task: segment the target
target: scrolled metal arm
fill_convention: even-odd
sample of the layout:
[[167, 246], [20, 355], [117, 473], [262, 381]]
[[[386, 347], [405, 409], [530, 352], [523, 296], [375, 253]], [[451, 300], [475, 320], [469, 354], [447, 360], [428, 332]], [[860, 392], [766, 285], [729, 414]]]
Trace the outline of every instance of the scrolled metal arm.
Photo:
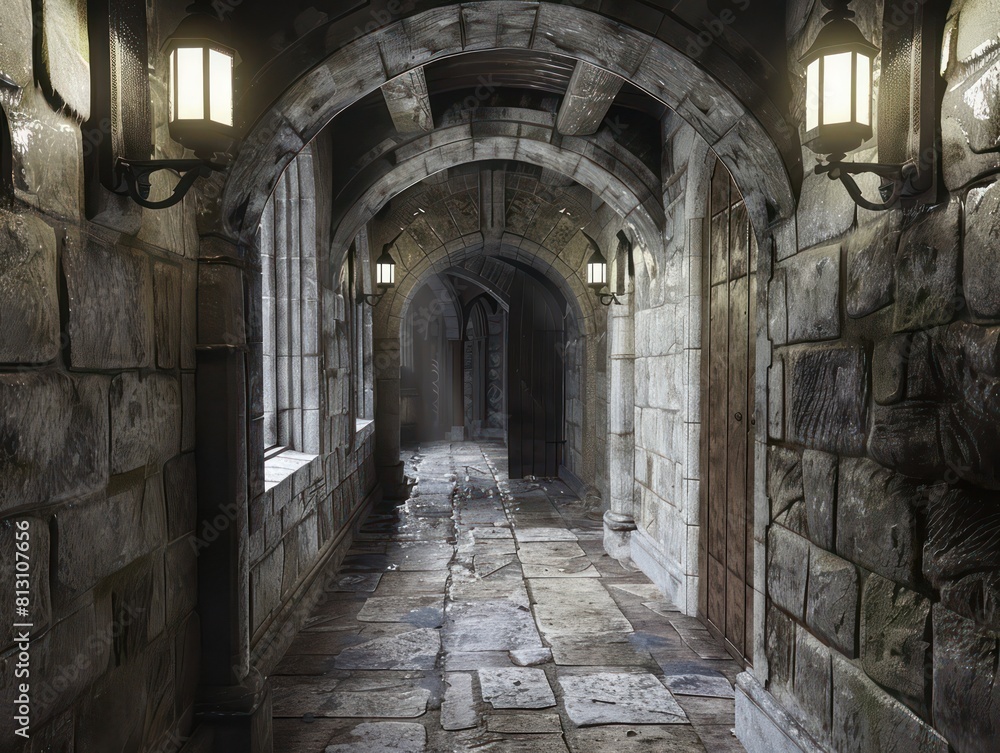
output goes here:
[[[147, 161], [135, 161], [118, 159], [116, 163], [116, 173], [128, 189], [124, 191], [136, 204], [149, 209], [164, 209], [175, 205], [181, 201], [198, 178], [208, 177], [214, 172], [226, 170], [226, 165], [195, 159]], [[182, 176], [169, 197], [159, 201], [150, 201], [148, 197], [151, 189], [150, 175], [161, 170], [170, 170]]]

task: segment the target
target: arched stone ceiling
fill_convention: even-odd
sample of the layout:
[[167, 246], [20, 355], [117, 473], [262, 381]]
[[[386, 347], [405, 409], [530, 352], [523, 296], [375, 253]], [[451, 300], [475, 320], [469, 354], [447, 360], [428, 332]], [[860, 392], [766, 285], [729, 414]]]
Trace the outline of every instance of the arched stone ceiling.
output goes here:
[[[248, 135], [223, 192], [221, 212], [231, 231], [244, 239], [252, 235], [264, 203], [286, 162], [338, 114], [388, 79], [439, 58], [480, 50], [506, 48], [555, 52], [612, 71], [674, 109], [701, 133], [733, 172], [761, 226], [776, 217], [790, 215], [793, 205], [791, 182], [782, 157], [794, 153], [795, 129], [784, 122], [778, 110], [765, 98], [746, 102], [752, 83], [739, 96], [676, 49], [651, 36], [586, 10], [548, 3], [515, 3], [495, 1], [432, 8], [391, 24], [340, 47], [284, 91], [274, 107], [264, 113]], [[745, 73], [736, 65], [727, 83], [745, 79]]]

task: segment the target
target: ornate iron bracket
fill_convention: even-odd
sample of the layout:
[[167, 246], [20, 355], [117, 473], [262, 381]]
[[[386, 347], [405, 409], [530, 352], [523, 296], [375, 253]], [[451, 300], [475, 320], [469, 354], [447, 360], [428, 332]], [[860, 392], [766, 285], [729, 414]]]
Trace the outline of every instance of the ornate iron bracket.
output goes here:
[[[170, 207], [180, 202], [191, 188], [198, 178], [207, 178], [214, 172], [227, 170], [227, 165], [196, 159], [135, 161], [118, 158], [115, 164], [115, 172], [120, 184], [124, 184], [126, 189], [118, 192], [128, 196], [140, 206], [150, 209], [162, 209]], [[150, 175], [161, 170], [170, 170], [182, 176], [169, 197], [160, 201], [149, 201], [151, 186]]]
[[[818, 164], [815, 169], [815, 174], [827, 174], [831, 180], [840, 180], [855, 203], [863, 208], [874, 211], [882, 211], [890, 209], [909, 199], [915, 199], [926, 192], [926, 187], [921, 185], [921, 174], [914, 162], [908, 162], [901, 165], [870, 163], [844, 162], [844, 154], [830, 156], [827, 162]], [[885, 181], [879, 190], [882, 199], [881, 203], [871, 201], [865, 198], [852, 175], [870, 173], [881, 176]]]

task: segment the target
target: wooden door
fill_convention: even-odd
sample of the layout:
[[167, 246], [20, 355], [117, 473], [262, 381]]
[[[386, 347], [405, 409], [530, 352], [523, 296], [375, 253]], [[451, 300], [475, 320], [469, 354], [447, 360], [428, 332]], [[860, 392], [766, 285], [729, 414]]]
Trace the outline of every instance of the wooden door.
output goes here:
[[546, 288], [523, 272], [516, 276], [511, 290], [508, 347], [508, 403], [510, 412], [508, 442], [509, 472], [510, 478], [522, 478], [527, 476], [556, 477], [562, 460], [562, 451], [564, 416], [563, 381], [564, 377], [563, 352], [564, 331], [559, 303]]
[[744, 203], [726, 168], [717, 161], [712, 181], [709, 242], [703, 273], [703, 370], [707, 376], [703, 398], [702, 464], [703, 468], [700, 553], [701, 575], [700, 611], [703, 619], [733, 656], [750, 664], [752, 657], [753, 603], [753, 474], [755, 346], [755, 309], [757, 248]]

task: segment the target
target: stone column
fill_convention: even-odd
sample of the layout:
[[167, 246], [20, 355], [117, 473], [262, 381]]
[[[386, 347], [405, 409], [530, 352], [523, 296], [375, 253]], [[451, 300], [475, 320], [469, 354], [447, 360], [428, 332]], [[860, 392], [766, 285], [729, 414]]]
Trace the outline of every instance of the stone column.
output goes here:
[[631, 532], [636, 530], [633, 508], [634, 458], [634, 320], [631, 294], [620, 294], [621, 305], [610, 305], [608, 313], [609, 367], [608, 380], [608, 467], [610, 494], [609, 508], [604, 515], [604, 543], [606, 552], [624, 565], [631, 566], [630, 547]]
[[201, 628], [200, 681], [195, 711], [201, 723], [213, 728], [213, 750], [243, 750], [253, 753], [268, 753], [272, 750], [270, 730], [271, 700], [268, 682], [250, 663], [249, 573], [248, 569], [249, 505], [255, 489], [262, 486], [263, 434], [253, 431], [252, 414], [261, 412], [251, 385], [259, 383], [259, 312], [246, 310], [247, 295], [260, 296], [260, 267], [250, 264], [237, 247], [219, 238], [203, 238], [198, 276], [198, 341], [196, 385], [196, 447], [197, 481], [198, 610]]
[[374, 345], [375, 413], [375, 460], [379, 479], [385, 499], [403, 499], [407, 496], [403, 463], [400, 457], [400, 339], [396, 337], [376, 338]]

